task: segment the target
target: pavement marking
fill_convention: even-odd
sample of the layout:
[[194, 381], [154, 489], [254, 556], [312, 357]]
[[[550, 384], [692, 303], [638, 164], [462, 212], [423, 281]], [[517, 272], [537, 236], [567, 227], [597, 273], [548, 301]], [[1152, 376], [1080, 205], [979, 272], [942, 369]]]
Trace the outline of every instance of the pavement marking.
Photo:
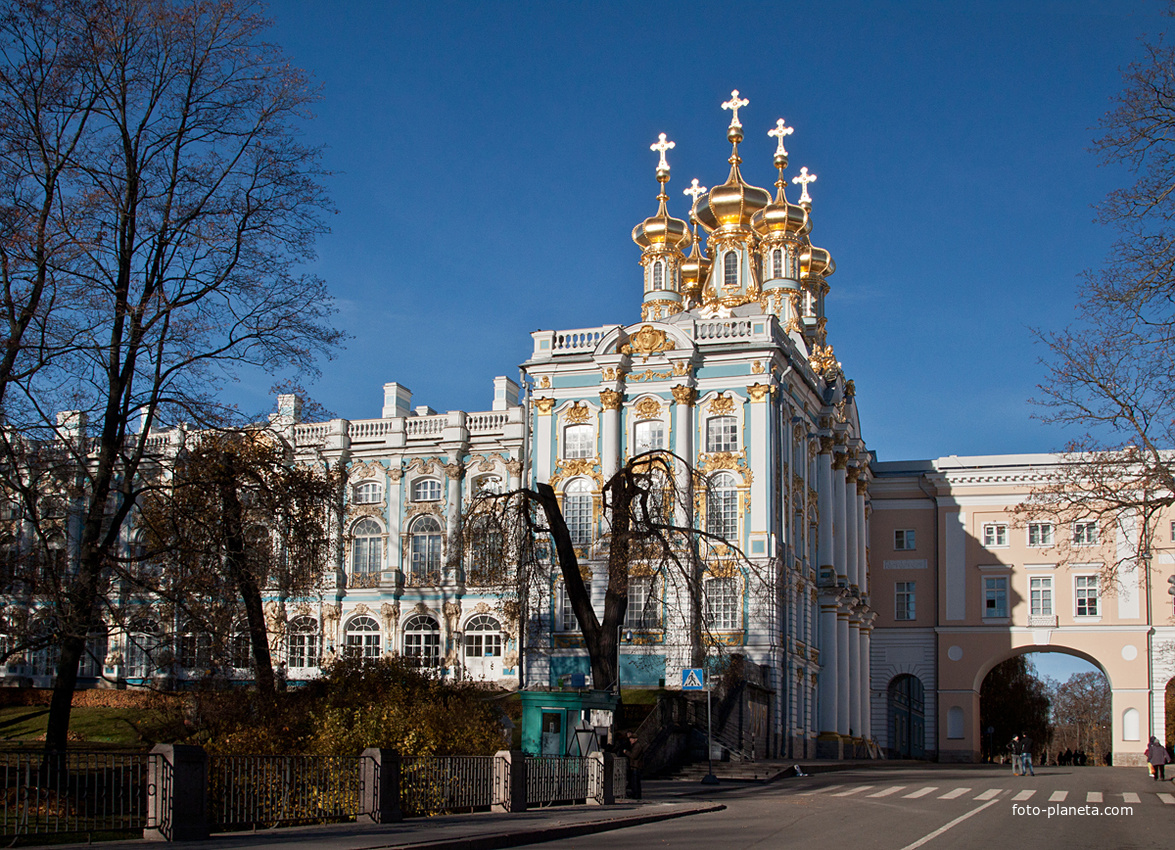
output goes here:
[[897, 786], [891, 786], [880, 791], [867, 795], [871, 798], [879, 798], [888, 796], [906, 788], [906, 785], [899, 785]]
[[984, 801], [993, 799], [1003, 792], [1004, 789], [995, 788], [997, 789], [990, 789], [983, 792], [974, 798], [977, 801]]
[[1030, 789], [1021, 791], [1014, 796], [1012, 801], [1022, 801], [1030, 799], [1036, 792], [1035, 789]]
[[831, 795], [837, 797], [846, 797], [877, 787], [874, 785], [865, 785], [848, 789]]
[[1161, 792], [1157, 792], [1157, 796], [1166, 804], [1171, 805], [1175, 805], [1175, 794]]
[[909, 794], [903, 795], [905, 799], [911, 799], [920, 798], [929, 794], [938, 789], [937, 786], [928, 786]]
[[941, 827], [918, 840], [900, 849], [902, 850], [915, 850], [940, 835], [962, 822], [998, 802], [994, 799], [984, 803], [971, 811], [958, 817]]
[[958, 787], [947, 793], [938, 797], [938, 799], [955, 799], [970, 791], [970, 788], [962, 787]]
[[1067, 798], [1069, 791], [1055, 791], [1049, 798], [1048, 802], [1063, 802]]
[[1123, 792], [1123, 803], [1137, 803], [1141, 802], [1138, 794], [1134, 792]]
[[1086, 803], [1103, 803], [1103, 792], [1091, 791], [1086, 793]]
[[805, 796], [820, 794], [843, 788], [845, 784], [835, 784], [823, 788], [819, 788], [804, 792], [801, 793]]

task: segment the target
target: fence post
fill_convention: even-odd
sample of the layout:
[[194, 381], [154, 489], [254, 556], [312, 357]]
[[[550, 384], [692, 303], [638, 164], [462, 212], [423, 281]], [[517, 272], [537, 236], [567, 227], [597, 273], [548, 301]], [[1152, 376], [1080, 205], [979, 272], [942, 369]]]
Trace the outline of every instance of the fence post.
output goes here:
[[597, 751], [589, 755], [589, 795], [587, 801], [587, 805], [611, 805], [615, 804], [614, 784], [615, 758], [614, 754]]
[[401, 797], [401, 757], [396, 749], [368, 748], [362, 752], [361, 768], [361, 797], [357, 821], [372, 823], [392, 823], [402, 820]]
[[495, 812], [524, 812], [527, 808], [527, 769], [525, 752], [518, 750], [503, 750], [495, 753], [494, 770], [494, 779], [495, 799], [491, 809]]
[[157, 758], [150, 759], [148, 777], [148, 827], [144, 829], [144, 839], [172, 841], [203, 840], [209, 838], [208, 795], [208, 757], [202, 747], [190, 745], [157, 744], [150, 752]]

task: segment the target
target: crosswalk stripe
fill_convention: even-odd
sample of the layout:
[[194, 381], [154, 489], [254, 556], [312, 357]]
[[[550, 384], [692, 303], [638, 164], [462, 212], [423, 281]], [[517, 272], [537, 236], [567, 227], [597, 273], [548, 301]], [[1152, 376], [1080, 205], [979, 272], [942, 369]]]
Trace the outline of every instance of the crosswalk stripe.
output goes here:
[[1157, 795], [1165, 804], [1171, 805], [1175, 805], [1175, 795], [1168, 793], [1158, 792]]
[[937, 786], [927, 786], [917, 791], [904, 795], [904, 799], [911, 799], [920, 798], [929, 794], [938, 789]]
[[1049, 802], [1063, 802], [1068, 795], [1068, 791], [1056, 791], [1049, 797]]
[[874, 785], [863, 785], [833, 794], [830, 796], [842, 797], [846, 797], [874, 788]]
[[995, 788], [997, 789], [990, 789], [983, 792], [974, 798], [977, 801], [984, 801], [992, 799], [999, 795], [1004, 789]]
[[805, 796], [826, 793], [845, 787], [843, 784], [836, 784], [823, 788], [819, 788], [801, 793]]
[[1103, 803], [1103, 792], [1091, 791], [1086, 793], [1086, 803]]
[[954, 799], [970, 791], [970, 788], [960, 787], [938, 797], [938, 799]]
[[1123, 792], [1123, 803], [1140, 803], [1140, 798], [1138, 794], [1134, 792]]
[[891, 786], [880, 791], [867, 795], [871, 798], [879, 798], [888, 796], [893, 794], [908, 787], [905, 785], [900, 785], [896, 786]]
[[1018, 792], [1013, 798], [1013, 801], [1022, 801], [1030, 799], [1036, 792], [1035, 789], [1029, 789]]

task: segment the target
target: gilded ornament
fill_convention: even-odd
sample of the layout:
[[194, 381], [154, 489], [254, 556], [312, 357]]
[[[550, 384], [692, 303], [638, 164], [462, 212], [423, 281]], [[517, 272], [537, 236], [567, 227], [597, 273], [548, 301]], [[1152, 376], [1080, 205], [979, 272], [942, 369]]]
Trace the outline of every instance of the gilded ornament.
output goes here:
[[675, 376], [684, 376], [689, 374], [690, 370], [690, 365], [688, 361], [684, 360], [674, 361], [672, 365], [672, 374]]
[[662, 407], [660, 401], [654, 398], [643, 398], [635, 406], [636, 411], [642, 419], [651, 419], [660, 418], [662, 411]]
[[846, 453], [838, 452], [834, 454], [832, 465], [832, 468], [839, 471], [847, 469], [848, 457]]
[[481, 455], [477, 467], [478, 471], [492, 471], [496, 465], [494, 459], [489, 456]]
[[522, 461], [515, 459], [510, 459], [505, 462], [505, 464], [508, 474], [516, 477], [520, 475], [522, 470]]
[[821, 435], [819, 439], [819, 452], [822, 454], [830, 454], [833, 450], [835, 443], [833, 437]]
[[336, 622], [341, 618], [341, 603], [334, 603], [332, 604], [324, 604], [322, 607], [322, 615], [324, 622]]
[[380, 612], [385, 624], [385, 628], [390, 632], [395, 630], [400, 616], [400, 608], [399, 603], [385, 603], [381, 605]]
[[397, 483], [402, 479], [404, 472], [400, 467], [393, 467], [386, 472], [389, 478], [393, 483]]
[[614, 381], [618, 379], [618, 370], [614, 367], [608, 367], [601, 371], [602, 380], [607, 381]]
[[352, 611], [352, 616], [361, 616], [370, 614], [371, 610], [365, 603], [358, 603]]
[[347, 517], [351, 520], [365, 517], [382, 518], [384, 510], [383, 505], [369, 504], [358, 504], [348, 503], [346, 509]]
[[697, 398], [697, 390], [692, 387], [679, 385], [672, 388], [671, 392], [676, 403], [688, 406], [693, 406]]
[[421, 615], [429, 615], [430, 611], [427, 605], [422, 602], [418, 602], [413, 608], [414, 613]]
[[443, 611], [447, 624], [448, 631], [451, 633], [456, 631], [460, 618], [462, 607], [460, 602], [456, 601], [446, 601], [443, 605]]
[[434, 463], [440, 466], [440, 462], [430, 458], [415, 458], [408, 466], [409, 471], [415, 470], [424, 474], [432, 474]]
[[733, 413], [734, 409], [734, 400], [732, 396], [720, 394], [710, 402], [708, 409], [711, 415], [729, 415]]
[[586, 476], [592, 478], [598, 486], [603, 486], [600, 476], [597, 471], [599, 463], [598, 458], [578, 458], [564, 461], [561, 465], [557, 467], [550, 477], [549, 482], [553, 488], [557, 488], [560, 482], [566, 479], [581, 476]]
[[542, 389], [547, 389], [551, 388], [551, 380], [549, 375], [543, 375], [540, 380], [537, 386]]
[[732, 561], [719, 561], [709, 565], [706, 570], [709, 575], [719, 578], [733, 578], [738, 576], [739, 572], [737, 564]]
[[474, 608], [474, 611], [479, 614], [489, 614], [491, 610], [490, 606], [486, 602], [482, 601], [483, 602], [478, 602]]
[[761, 374], [765, 372], [765, 368], [762, 361], [757, 360], [752, 363], [751, 368], [751, 374]]
[[449, 479], [455, 480], [460, 479], [464, 471], [464, 465], [459, 462], [454, 462], [442, 465], [442, 468]]
[[666, 380], [674, 377], [674, 372], [670, 371], [658, 372], [651, 369], [647, 369], [642, 373], [637, 373], [629, 376], [629, 381], [640, 382], [658, 380]]
[[606, 389], [599, 393], [601, 403], [606, 410], [618, 410], [622, 407], [623, 394], [614, 390]]
[[675, 344], [673, 340], [668, 337], [665, 331], [657, 329], [649, 325], [644, 325], [640, 330], [630, 336], [630, 341], [628, 345], [622, 346], [621, 351], [627, 354], [637, 353], [642, 354], [645, 361], [653, 354], [674, 350]]
[[566, 421], [570, 423], [581, 424], [589, 420], [591, 413], [590, 409], [586, 405], [582, 405], [576, 401], [571, 407], [564, 411], [563, 416]]
[[537, 410], [540, 415], [549, 415], [551, 414], [555, 404], [555, 399], [551, 398], [535, 398], [534, 403]]
[[832, 345], [825, 346], [818, 344], [814, 348], [812, 353], [809, 359], [812, 366], [817, 373], [824, 375], [828, 375], [835, 372], [839, 368], [839, 364], [836, 360]]
[[868, 482], [863, 478], [858, 477], [856, 484], [857, 486], [857, 494], [860, 496], [865, 496], [868, 492]]
[[752, 403], [760, 403], [764, 402], [768, 394], [772, 392], [772, 386], [756, 383], [746, 388]]
[[409, 504], [405, 510], [405, 516], [410, 518], [419, 515], [434, 515], [438, 517], [442, 515], [441, 506], [439, 502], [415, 502]]

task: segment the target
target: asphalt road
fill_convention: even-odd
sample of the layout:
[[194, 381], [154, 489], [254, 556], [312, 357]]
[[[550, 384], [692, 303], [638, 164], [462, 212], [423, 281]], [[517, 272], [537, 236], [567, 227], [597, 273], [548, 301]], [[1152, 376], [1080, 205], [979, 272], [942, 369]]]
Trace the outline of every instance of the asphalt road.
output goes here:
[[769, 786], [725, 786], [715, 790], [700, 786], [676, 788], [658, 782], [651, 790], [661, 797], [677, 792], [725, 803], [724, 811], [559, 842], [560, 847], [646, 850], [651, 847], [698, 848], [721, 850], [729, 848], [782, 848], [833, 847], [875, 850], [1026, 848], [1110, 848], [1114, 850], [1175, 847], [1175, 784], [1152, 782], [1145, 768], [1038, 768], [1036, 777], [1014, 777], [1009, 768], [989, 766], [930, 766], [913, 768], [870, 768], [782, 780]]

